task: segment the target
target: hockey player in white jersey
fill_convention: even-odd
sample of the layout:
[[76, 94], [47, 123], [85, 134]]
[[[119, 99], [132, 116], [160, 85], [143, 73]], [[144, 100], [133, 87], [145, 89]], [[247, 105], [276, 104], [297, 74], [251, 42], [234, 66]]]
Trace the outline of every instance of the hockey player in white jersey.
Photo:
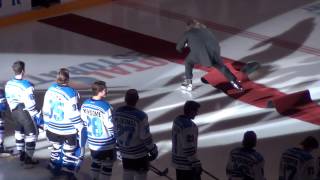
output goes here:
[[95, 81], [92, 86], [92, 90], [93, 96], [85, 101], [84, 102], [81, 107], [81, 117], [87, 129], [88, 143], [89, 148], [91, 152], [92, 161], [91, 166], [91, 173], [94, 180], [102, 179], [107, 180], [111, 180], [112, 170], [113, 164], [116, 159], [114, 128], [112, 120], [112, 108], [110, 104], [104, 99], [107, 94], [107, 89], [105, 81]]
[[49, 166], [52, 172], [56, 174], [66, 174], [74, 177], [74, 171], [77, 170], [80, 161], [79, 157], [75, 156], [75, 150], [78, 145], [77, 136], [81, 134], [83, 127], [83, 122], [80, 117], [80, 112], [78, 108], [78, 103], [79, 95], [77, 91], [69, 86], [68, 87], [69, 79], [69, 71], [62, 67], [58, 73], [56, 83], [53, 83], [48, 89], [45, 94], [43, 106], [43, 117], [45, 125], [46, 133], [49, 140], [52, 144], [51, 157]]
[[117, 143], [120, 153], [122, 157], [123, 170], [123, 180], [146, 180], [149, 167], [149, 161], [152, 161], [157, 158], [158, 154], [157, 146], [153, 142], [152, 136], [149, 129], [148, 116], [146, 113], [136, 108], [136, 105], [139, 99], [138, 92], [134, 89], [130, 89], [126, 92], [125, 99], [126, 105], [118, 108], [115, 112], [114, 117], [115, 132]]
[[317, 140], [313, 137], [309, 136], [306, 138], [300, 143], [301, 147], [294, 147], [287, 150], [282, 154], [280, 162], [279, 176], [279, 180], [313, 180], [316, 178], [315, 161], [311, 153], [313, 150], [317, 149], [319, 145]]
[[200, 104], [194, 101], [187, 101], [184, 106], [184, 114], [176, 117], [173, 123], [172, 132], [172, 162], [173, 166], [176, 170], [176, 180], [200, 180], [202, 171], [201, 163], [197, 156], [198, 133], [198, 129], [197, 125], [193, 122], [193, 118], [194, 119], [198, 113], [198, 109], [200, 108]]
[[11, 66], [15, 74], [15, 77], [7, 82], [5, 86], [5, 95], [10, 109], [12, 113], [12, 118], [15, 123], [15, 131], [16, 147], [20, 154], [20, 161], [24, 162], [25, 167], [29, 168], [38, 163], [38, 161], [32, 159], [35, 149], [36, 142], [38, 133], [37, 127], [35, 123], [36, 119], [40, 118], [40, 112], [36, 109], [36, 105], [34, 93], [34, 88], [32, 84], [27, 80], [23, 79], [25, 72], [25, 63], [21, 61], [17, 61]]
[[264, 180], [264, 159], [262, 155], [253, 148], [256, 146], [257, 141], [257, 137], [255, 132], [253, 131], [247, 131], [244, 135], [242, 143], [242, 147], [240, 147], [233, 149], [230, 153], [229, 161], [228, 161], [226, 169], [227, 177], [228, 175], [229, 180]]

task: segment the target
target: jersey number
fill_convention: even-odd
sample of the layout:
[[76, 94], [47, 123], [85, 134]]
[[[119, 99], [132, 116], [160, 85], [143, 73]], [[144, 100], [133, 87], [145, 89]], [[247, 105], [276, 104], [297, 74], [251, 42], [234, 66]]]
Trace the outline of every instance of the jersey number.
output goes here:
[[53, 119], [57, 121], [62, 121], [64, 118], [64, 110], [63, 112], [64, 105], [63, 103], [58, 101], [54, 101], [50, 100], [49, 102], [51, 105], [50, 112], [51, 110], [50, 119], [54, 118]]
[[94, 117], [90, 118], [91, 117], [87, 116], [88, 122], [88, 126], [90, 130], [88, 130], [88, 135], [91, 136], [92, 136], [92, 133], [95, 137], [99, 137], [102, 136], [103, 132], [103, 124], [102, 126], [101, 121], [98, 117]]

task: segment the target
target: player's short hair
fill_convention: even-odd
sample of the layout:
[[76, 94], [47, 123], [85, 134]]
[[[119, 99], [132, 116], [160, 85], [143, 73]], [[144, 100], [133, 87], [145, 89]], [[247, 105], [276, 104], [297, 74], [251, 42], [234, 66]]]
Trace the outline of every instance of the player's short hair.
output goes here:
[[131, 89], [127, 90], [127, 91], [125, 95], [125, 101], [127, 104], [128, 105], [135, 106], [139, 99], [138, 91], [135, 89]]
[[59, 84], [67, 84], [69, 81], [69, 70], [65, 68], [61, 68], [58, 73], [56, 82]]
[[17, 75], [18, 75], [22, 73], [23, 70], [24, 72], [25, 68], [25, 63], [22, 61], [17, 61], [13, 63], [12, 68], [16, 76]]
[[256, 145], [257, 141], [257, 137], [255, 132], [253, 131], [247, 131], [246, 133], [245, 131], [242, 142], [243, 147], [248, 148], [254, 148]]
[[104, 81], [96, 81], [92, 84], [91, 89], [92, 87], [92, 93], [94, 96], [99, 95], [97, 94], [105, 89], [107, 89], [106, 84]]
[[317, 149], [319, 146], [319, 142], [318, 144], [317, 138], [316, 140], [313, 136], [309, 136], [307, 137], [300, 143], [304, 148], [311, 149]]
[[188, 19], [186, 22], [187, 27], [190, 28], [206, 28], [206, 25], [203, 24], [199, 21], [195, 19]]
[[200, 108], [200, 104], [198, 102], [194, 101], [186, 101], [184, 107], [184, 114], [188, 114], [192, 111], [196, 111]]

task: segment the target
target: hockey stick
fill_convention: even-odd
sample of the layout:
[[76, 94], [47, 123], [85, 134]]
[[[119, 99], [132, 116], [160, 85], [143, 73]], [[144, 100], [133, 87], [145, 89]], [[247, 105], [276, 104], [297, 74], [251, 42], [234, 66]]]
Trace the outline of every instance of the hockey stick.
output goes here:
[[152, 171], [159, 176], [165, 176], [167, 179], [172, 180], [174, 180], [166, 174], [168, 174], [168, 168], [167, 168], [162, 171], [161, 171], [152, 165], [150, 163], [149, 167], [151, 170]]
[[202, 169], [203, 172], [212, 178], [216, 180], [220, 180], [218, 178], [213, 175], [209, 172], [204, 169]]

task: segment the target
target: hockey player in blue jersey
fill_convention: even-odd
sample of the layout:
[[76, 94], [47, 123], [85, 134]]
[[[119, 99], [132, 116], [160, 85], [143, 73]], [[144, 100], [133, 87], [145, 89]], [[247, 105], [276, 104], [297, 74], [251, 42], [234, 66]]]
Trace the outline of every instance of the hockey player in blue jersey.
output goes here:
[[133, 89], [129, 89], [126, 93], [125, 98], [126, 105], [118, 108], [115, 112], [114, 117], [115, 132], [117, 143], [120, 153], [122, 157], [123, 171], [123, 180], [146, 180], [149, 167], [149, 161], [152, 161], [157, 158], [158, 154], [157, 146], [153, 142], [152, 136], [149, 129], [148, 116], [146, 113], [135, 107], [139, 99], [137, 90]]
[[315, 160], [311, 153], [311, 152], [319, 147], [318, 141], [313, 137], [309, 136], [306, 138], [300, 143], [301, 147], [295, 147], [288, 149], [282, 154], [280, 162], [279, 176], [279, 180], [314, 180], [316, 179], [316, 175]]
[[4, 117], [3, 117], [5, 112], [7, 109], [7, 105], [5, 97], [5, 94], [3, 89], [0, 89], [0, 154], [9, 154], [9, 156], [12, 152], [12, 150], [6, 150], [4, 146], [4, 138], [5, 132]]
[[197, 157], [198, 131], [198, 127], [193, 121], [197, 114], [200, 107], [200, 104], [194, 101], [187, 101], [184, 106], [184, 114], [176, 117], [173, 123], [172, 132], [172, 164], [176, 171], [176, 180], [201, 180], [201, 176], [202, 170], [200, 161]]
[[4, 147], [3, 143], [4, 139], [4, 131], [5, 129], [3, 117], [2, 118], [4, 111], [5, 113], [6, 107], [6, 101], [4, 92], [1, 88], [0, 90], [0, 153], [4, 151]]
[[93, 96], [85, 101], [84, 102], [81, 107], [81, 117], [84, 122], [86, 129], [87, 127], [88, 144], [91, 154], [92, 159], [91, 168], [91, 174], [93, 179], [96, 180], [100, 179], [109, 180], [111, 179], [112, 171], [113, 164], [116, 159], [114, 128], [112, 120], [112, 108], [110, 104], [104, 99], [107, 94], [107, 89], [105, 81], [95, 81], [92, 86], [92, 90]]
[[58, 73], [56, 83], [53, 83], [48, 89], [45, 94], [43, 106], [43, 117], [45, 125], [46, 133], [47, 137], [52, 144], [51, 157], [49, 166], [52, 171], [56, 174], [66, 174], [71, 177], [74, 177], [74, 172], [78, 167], [81, 159], [75, 155], [75, 149], [79, 146], [77, 138], [79, 134], [81, 136], [83, 128], [83, 122], [80, 117], [80, 112], [78, 108], [78, 103], [79, 95], [77, 91], [69, 86], [68, 87], [69, 79], [69, 72], [66, 68], [61, 68]]
[[16, 147], [20, 154], [20, 161], [24, 162], [25, 167], [29, 168], [38, 163], [38, 161], [32, 159], [34, 153], [38, 132], [38, 130], [35, 121], [40, 118], [40, 112], [36, 109], [36, 105], [34, 93], [34, 88], [32, 84], [27, 80], [23, 79], [25, 72], [25, 63], [21, 61], [17, 61], [11, 66], [15, 74], [15, 77], [7, 82], [5, 86], [5, 94], [9, 107], [11, 111], [12, 118], [15, 123], [15, 131]]
[[244, 135], [242, 143], [242, 147], [238, 147], [232, 150], [230, 153], [229, 161], [228, 161], [226, 169], [226, 173], [229, 179], [230, 180], [265, 180], [264, 175], [264, 159], [262, 155], [253, 148], [256, 146], [257, 141], [257, 137], [255, 132], [253, 131], [247, 131]]

